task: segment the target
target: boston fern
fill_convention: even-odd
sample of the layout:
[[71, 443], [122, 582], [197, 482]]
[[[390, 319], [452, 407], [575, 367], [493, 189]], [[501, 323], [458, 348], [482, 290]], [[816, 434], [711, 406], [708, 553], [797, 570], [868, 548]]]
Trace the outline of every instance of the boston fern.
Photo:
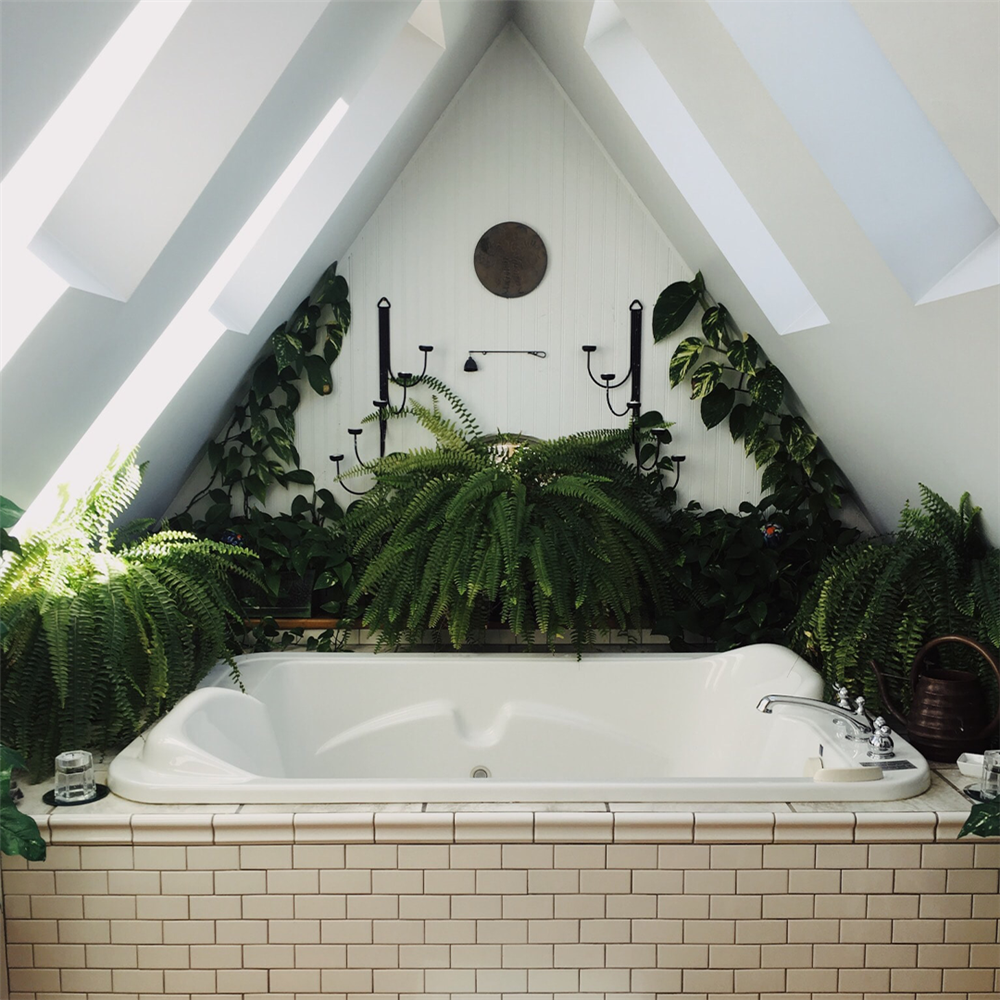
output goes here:
[[2, 741], [27, 756], [34, 777], [49, 773], [55, 753], [79, 747], [109, 746], [136, 733], [192, 689], [221, 657], [234, 664], [229, 653], [230, 631], [227, 617], [238, 618], [238, 608], [230, 582], [231, 574], [254, 578], [256, 559], [250, 553], [171, 530], [148, 535], [149, 521], [113, 533], [110, 526], [139, 490], [141, 472], [131, 456], [123, 464], [110, 466], [81, 499], [63, 509], [51, 525], [21, 538], [18, 552], [7, 553], [0, 575], [0, 598], [5, 626], [0, 667]]
[[[832, 556], [822, 567], [791, 628], [792, 643], [819, 664], [828, 681], [863, 690], [866, 697], [878, 702], [877, 688], [869, 665], [872, 661], [895, 677], [907, 676], [918, 649], [932, 638], [957, 633], [1000, 648], [1000, 551], [987, 544], [978, 509], [964, 493], [957, 509], [921, 484], [922, 508], [904, 507], [896, 534], [856, 545]], [[948, 666], [980, 671], [980, 658], [952, 645], [940, 651]]]
[[551, 441], [525, 440], [512, 436], [483, 437], [460, 403], [450, 393], [460, 421], [445, 419], [435, 400], [431, 409], [413, 401], [406, 411], [437, 438], [437, 446], [386, 456], [356, 471], [375, 475], [374, 489], [349, 509], [343, 524], [365, 569], [357, 593], [369, 600], [362, 619], [384, 645], [420, 642], [425, 629], [446, 626], [453, 646], [460, 647], [493, 616], [519, 637], [532, 640], [537, 629], [551, 646], [559, 635], [570, 635], [577, 652], [610, 627], [636, 628], [646, 614], [666, 604], [660, 524], [664, 502], [652, 482], [641, 477], [622, 457], [634, 444], [632, 429], [586, 432]]

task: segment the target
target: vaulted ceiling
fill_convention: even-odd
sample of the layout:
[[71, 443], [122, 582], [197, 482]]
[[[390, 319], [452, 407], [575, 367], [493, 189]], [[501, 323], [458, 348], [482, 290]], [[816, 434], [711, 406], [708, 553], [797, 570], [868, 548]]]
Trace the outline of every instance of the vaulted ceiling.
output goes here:
[[3, 357], [0, 492], [25, 506], [78, 463], [103, 465], [114, 442], [142, 438], [141, 457], [150, 461], [140, 513], [163, 515], [274, 327], [288, 315], [327, 264], [345, 253], [507, 22], [513, 19], [667, 238], [788, 376], [801, 409], [847, 476], [875, 527], [889, 529], [920, 481], [954, 501], [964, 489], [982, 506], [994, 538], [1000, 533], [1000, 251], [1000, 5], [990, 0], [946, 4], [907, 0], [740, 2], [617, 0], [334, 0], [330, 2], [11, 0], [0, 5], [2, 56]]

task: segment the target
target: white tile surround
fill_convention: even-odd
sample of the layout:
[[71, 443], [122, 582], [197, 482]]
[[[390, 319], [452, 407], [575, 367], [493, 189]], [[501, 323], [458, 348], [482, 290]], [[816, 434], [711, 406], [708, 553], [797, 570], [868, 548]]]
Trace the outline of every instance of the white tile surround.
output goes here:
[[619, 1000], [657, 997], [831, 1000], [997, 1000], [1000, 843], [954, 839], [969, 810], [956, 769], [942, 767], [925, 795], [897, 803], [571, 804], [269, 806], [139, 806], [113, 796], [91, 806], [54, 810], [40, 805], [41, 788], [28, 788], [26, 802], [51, 846], [45, 863], [2, 858], [11, 1000], [320, 1000], [404, 1000], [485, 997], [489, 1000]]

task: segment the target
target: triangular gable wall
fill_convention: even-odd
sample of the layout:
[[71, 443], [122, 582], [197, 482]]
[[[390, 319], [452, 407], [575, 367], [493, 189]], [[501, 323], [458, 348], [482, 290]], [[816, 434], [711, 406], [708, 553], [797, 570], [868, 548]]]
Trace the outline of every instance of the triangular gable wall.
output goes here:
[[[490, 48], [339, 263], [350, 284], [354, 319], [344, 350], [333, 369], [334, 397], [320, 398], [306, 392], [297, 415], [297, 442], [303, 466], [315, 472], [322, 485], [334, 485], [329, 453], [348, 453], [347, 467], [354, 464], [348, 428], [360, 426], [378, 394], [378, 302], [384, 295], [391, 303], [393, 370], [420, 370], [419, 344], [433, 344], [428, 370], [460, 393], [486, 433], [500, 429], [548, 438], [590, 428], [623, 426], [626, 419], [609, 413], [603, 392], [588, 379], [582, 344], [597, 344], [593, 370], [624, 375], [628, 368], [629, 305], [634, 298], [643, 302], [643, 409], [661, 411], [674, 425], [671, 453], [686, 455], [680, 486], [681, 499], [732, 509], [759, 496], [759, 474], [724, 430], [705, 431], [697, 406], [683, 389], [668, 389], [670, 345], [654, 345], [650, 330], [653, 303], [664, 285], [693, 275], [521, 33], [511, 24]], [[548, 269], [538, 289], [521, 299], [496, 298], [480, 284], [473, 269], [473, 251], [480, 236], [491, 226], [507, 220], [527, 223], [541, 235], [548, 251]], [[406, 449], [426, 440], [410, 422], [390, 422], [388, 450]], [[470, 350], [545, 350], [545, 359], [515, 354], [477, 355], [478, 372], [462, 370]], [[378, 425], [367, 424], [359, 442], [363, 459], [378, 454]], [[627, 384], [613, 393], [615, 407], [621, 412], [629, 397]], [[277, 489], [268, 506], [279, 510], [287, 501]]]

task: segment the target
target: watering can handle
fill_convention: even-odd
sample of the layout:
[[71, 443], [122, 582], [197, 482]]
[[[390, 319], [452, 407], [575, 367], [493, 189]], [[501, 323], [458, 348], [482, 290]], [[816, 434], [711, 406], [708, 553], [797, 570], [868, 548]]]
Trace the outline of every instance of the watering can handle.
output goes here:
[[[914, 688], [926, 655], [934, 648], [944, 643], [957, 642], [977, 651], [987, 662], [996, 674], [998, 683], [998, 689], [1000, 689], [1000, 663], [987, 647], [977, 641], [966, 636], [951, 635], [938, 637], [929, 641], [919, 649], [915, 657], [911, 668], [910, 685]], [[984, 737], [993, 732], [1000, 722], [1000, 706], [997, 713], [980, 735]]]

